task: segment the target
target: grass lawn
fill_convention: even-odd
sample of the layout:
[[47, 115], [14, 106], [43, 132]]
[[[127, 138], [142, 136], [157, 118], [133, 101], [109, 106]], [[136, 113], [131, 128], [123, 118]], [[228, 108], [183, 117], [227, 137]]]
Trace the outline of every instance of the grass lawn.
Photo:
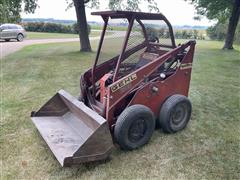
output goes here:
[[[59, 33], [52, 33], [36, 32], [27, 32], [27, 39], [52, 39], [56, 38], [54, 39], [61, 38], [77, 38], [80, 37], [76, 34]], [[96, 31], [91, 31], [90, 36], [92, 37], [99, 36], [100, 34], [100, 32]]]
[[[136, 179], [146, 179], [150, 178], [163, 179], [240, 179], [240, 173], [240, 75], [240, 50], [226, 51], [220, 50], [222, 43], [210, 41], [198, 41], [193, 70], [190, 93], [190, 97], [193, 107], [193, 112], [191, 120], [187, 128], [179, 133], [168, 135], [159, 130], [155, 131], [150, 143], [138, 150], [126, 152], [116, 148], [111, 155], [110, 160], [75, 166], [70, 168], [61, 168], [34, 126], [29, 117], [32, 110], [36, 110], [60, 89], [64, 89], [77, 97], [79, 90], [79, 78], [81, 73], [92, 65], [95, 53], [78, 53], [79, 43], [68, 43], [37, 45], [26, 47], [20, 51], [1, 60], [1, 129], [0, 133], [1, 153], [1, 161], [0, 166], [2, 179]], [[96, 43], [92, 47], [96, 50]]]

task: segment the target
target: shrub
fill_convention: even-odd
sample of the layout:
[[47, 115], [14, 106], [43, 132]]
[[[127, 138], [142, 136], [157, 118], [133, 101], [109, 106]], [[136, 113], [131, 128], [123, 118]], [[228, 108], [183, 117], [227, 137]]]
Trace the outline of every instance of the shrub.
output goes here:
[[33, 23], [28, 23], [24, 24], [24, 28], [28, 31], [37, 32], [43, 32], [44, 23], [36, 22], [31, 22]]
[[158, 33], [156, 29], [151, 27], [146, 27], [146, 31], [148, 38], [149, 41], [153, 41], [153, 43], [156, 39], [157, 36], [158, 38]]
[[235, 43], [240, 44], [240, 23], [239, 23], [236, 30], [235, 35]]
[[203, 33], [204, 31], [194, 29], [192, 30], [176, 30], [174, 33], [176, 39], [199, 39], [203, 40], [205, 39], [205, 35]]
[[[36, 22], [31, 22], [27, 23], [24, 23], [23, 25], [26, 30], [26, 31], [37, 32], [43, 32], [60, 33], [73, 33], [78, 34], [79, 30], [79, 29], [76, 23], [72, 25], [66, 25], [54, 23], [50, 23]], [[88, 34], [90, 34], [91, 28], [89, 24], [88, 27]]]
[[[74, 23], [73, 26], [73, 33], [78, 34], [79, 32], [80, 27], [79, 27], [77, 23]], [[88, 24], [87, 23], [88, 33], [89, 35], [91, 31], [91, 26]]]
[[217, 23], [216, 25], [212, 26], [207, 29], [207, 33], [210, 39], [215, 40], [224, 40], [225, 38], [225, 37], [227, 30], [227, 24]]
[[[215, 40], [224, 40], [226, 35], [228, 26], [227, 22], [225, 23], [220, 23], [220, 22], [216, 24], [215, 25], [210, 27], [207, 29], [207, 33], [210, 39]], [[240, 44], [240, 24], [238, 24], [235, 34], [234, 44], [235, 43]]]
[[[205, 39], [204, 34], [203, 35], [202, 31], [196, 30], [179, 30], [179, 29], [174, 32], [174, 35], [177, 40], [178, 39]], [[150, 41], [153, 40], [153, 41], [158, 37], [167, 39], [170, 38], [170, 34], [168, 29], [166, 28], [160, 28], [146, 27], [146, 31]]]

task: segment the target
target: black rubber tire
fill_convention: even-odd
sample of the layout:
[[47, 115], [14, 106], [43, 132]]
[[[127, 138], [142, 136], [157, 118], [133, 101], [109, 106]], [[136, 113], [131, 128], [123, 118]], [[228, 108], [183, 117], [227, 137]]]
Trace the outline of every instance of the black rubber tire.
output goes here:
[[23, 34], [18, 34], [17, 39], [17, 41], [22, 42], [24, 38]]
[[[157, 124], [162, 128], [164, 132], [169, 133], [174, 133], [179, 131], [185, 128], [187, 125], [190, 119], [192, 110], [192, 106], [190, 100], [186, 97], [182, 95], [177, 94], [171, 96], [162, 104], [158, 120], [157, 119]], [[177, 120], [175, 116], [180, 116]]]
[[137, 104], [138, 105], [133, 105], [125, 109], [120, 115], [117, 120], [114, 131], [114, 137], [118, 144], [120, 145], [121, 149], [128, 150], [132, 150], [140, 147], [148, 143], [154, 131], [155, 127], [155, 120], [153, 112], [147, 107], [146, 106]]
[[5, 39], [6, 42], [9, 42], [11, 40], [9, 39]]

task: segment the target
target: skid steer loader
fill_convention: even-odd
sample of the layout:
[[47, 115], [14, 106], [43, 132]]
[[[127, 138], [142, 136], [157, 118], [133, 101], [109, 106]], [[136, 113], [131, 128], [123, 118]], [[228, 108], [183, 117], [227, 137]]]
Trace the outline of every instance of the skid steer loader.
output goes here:
[[[110, 154], [113, 148], [114, 144], [119, 144], [120, 148], [127, 150], [132, 150], [140, 147], [149, 142], [156, 125], [160, 126], [165, 133], [174, 133], [185, 128], [191, 116], [191, 103], [187, 97], [189, 89], [194, 51], [195, 47], [195, 41], [189, 41], [176, 47], [172, 27], [166, 17], [160, 13], [150, 13], [123, 11], [103, 11], [101, 12], [93, 12], [92, 15], [97, 15], [102, 17], [104, 24], [100, 38], [95, 60], [92, 68], [83, 73], [80, 79], [80, 86], [81, 92], [78, 98], [74, 97], [62, 89], [37, 111], [31, 113], [31, 119], [55, 156], [62, 166], [69, 166], [73, 164], [106, 159]], [[118, 26], [124, 27], [126, 29], [117, 32]]]

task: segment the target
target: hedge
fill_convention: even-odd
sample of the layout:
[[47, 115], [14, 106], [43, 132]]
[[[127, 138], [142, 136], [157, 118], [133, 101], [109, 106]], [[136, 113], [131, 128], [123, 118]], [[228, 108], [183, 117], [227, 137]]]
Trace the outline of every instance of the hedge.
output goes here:
[[[35, 22], [30, 22], [28, 23], [23, 23], [23, 25], [26, 31], [35, 32], [42, 32], [59, 33], [67, 33], [78, 34], [79, 32], [79, 28], [80, 28], [76, 23], [72, 25], [66, 25], [54, 23]], [[91, 28], [89, 24], [88, 25], [88, 34], [90, 34]]]

